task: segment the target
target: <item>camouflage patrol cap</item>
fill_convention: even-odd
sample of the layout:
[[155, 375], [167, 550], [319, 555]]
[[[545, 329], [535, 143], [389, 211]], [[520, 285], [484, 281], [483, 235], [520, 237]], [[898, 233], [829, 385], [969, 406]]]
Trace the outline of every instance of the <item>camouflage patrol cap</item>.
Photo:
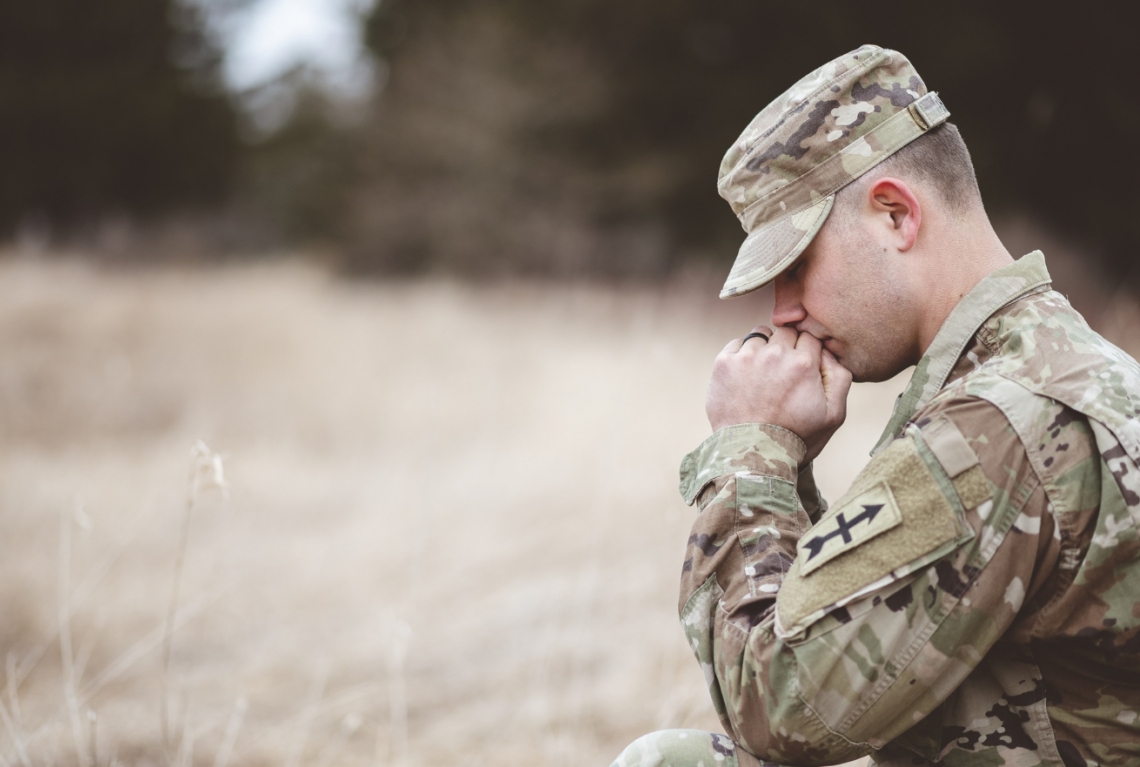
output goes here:
[[725, 298], [749, 292], [770, 282], [796, 259], [814, 238], [830, 212], [837, 191], [927, 131], [945, 121], [950, 115], [935, 92], [929, 92], [910, 62], [898, 52], [867, 45], [838, 58], [807, 75], [760, 112], [728, 151], [721, 165], [717, 190], [730, 204], [748, 233], [720, 295]]

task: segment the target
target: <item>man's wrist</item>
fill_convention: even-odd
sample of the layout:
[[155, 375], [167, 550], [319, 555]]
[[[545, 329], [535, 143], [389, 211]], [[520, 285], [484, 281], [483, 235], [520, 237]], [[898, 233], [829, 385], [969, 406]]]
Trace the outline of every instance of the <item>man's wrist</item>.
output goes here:
[[748, 423], [728, 426], [718, 430], [684, 458], [681, 465], [680, 491], [686, 502], [690, 504], [704, 486], [719, 477], [734, 474], [747, 474], [778, 477], [793, 483], [797, 481], [800, 465], [808, 451], [803, 440], [793, 432], [773, 424]]

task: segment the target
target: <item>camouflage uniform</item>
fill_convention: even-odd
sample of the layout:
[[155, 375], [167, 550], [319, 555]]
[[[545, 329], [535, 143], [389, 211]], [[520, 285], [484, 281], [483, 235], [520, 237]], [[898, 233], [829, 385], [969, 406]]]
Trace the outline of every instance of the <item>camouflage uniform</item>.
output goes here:
[[[1042, 254], [1034, 252], [984, 278], [954, 309], [919, 363], [873, 456], [846, 494], [829, 509], [816, 488], [800, 437], [772, 424], [743, 424], [719, 430], [683, 460], [681, 494], [699, 508], [683, 567], [680, 616], [728, 737], [692, 731], [656, 732], [632, 744], [615, 763], [621, 767], [660, 765], [832, 764], [870, 754], [883, 765], [1140, 765], [1140, 400], [1140, 365], [1092, 331], [1050, 283]], [[738, 283], [751, 290], [746, 269]]]

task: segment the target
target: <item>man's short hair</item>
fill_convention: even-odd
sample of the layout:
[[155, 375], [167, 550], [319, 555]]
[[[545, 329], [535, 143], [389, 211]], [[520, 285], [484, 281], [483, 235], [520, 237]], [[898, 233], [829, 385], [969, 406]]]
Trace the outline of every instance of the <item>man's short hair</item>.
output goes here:
[[873, 181], [886, 176], [897, 176], [905, 180], [916, 178], [923, 180], [937, 190], [949, 208], [956, 212], [964, 212], [981, 203], [981, 197], [969, 151], [956, 126], [948, 121], [928, 131], [839, 191], [838, 200], [853, 201], [855, 196], [848, 193], [854, 189], [865, 190]]

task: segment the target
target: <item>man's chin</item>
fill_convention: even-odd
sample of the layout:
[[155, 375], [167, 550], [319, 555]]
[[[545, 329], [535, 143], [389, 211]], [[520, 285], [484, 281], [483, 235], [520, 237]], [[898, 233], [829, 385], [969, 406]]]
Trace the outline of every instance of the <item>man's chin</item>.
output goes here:
[[875, 364], [869, 361], [856, 358], [837, 356], [837, 361], [846, 368], [852, 375], [852, 382], [857, 383], [875, 383], [887, 381], [892, 379], [909, 366]]

